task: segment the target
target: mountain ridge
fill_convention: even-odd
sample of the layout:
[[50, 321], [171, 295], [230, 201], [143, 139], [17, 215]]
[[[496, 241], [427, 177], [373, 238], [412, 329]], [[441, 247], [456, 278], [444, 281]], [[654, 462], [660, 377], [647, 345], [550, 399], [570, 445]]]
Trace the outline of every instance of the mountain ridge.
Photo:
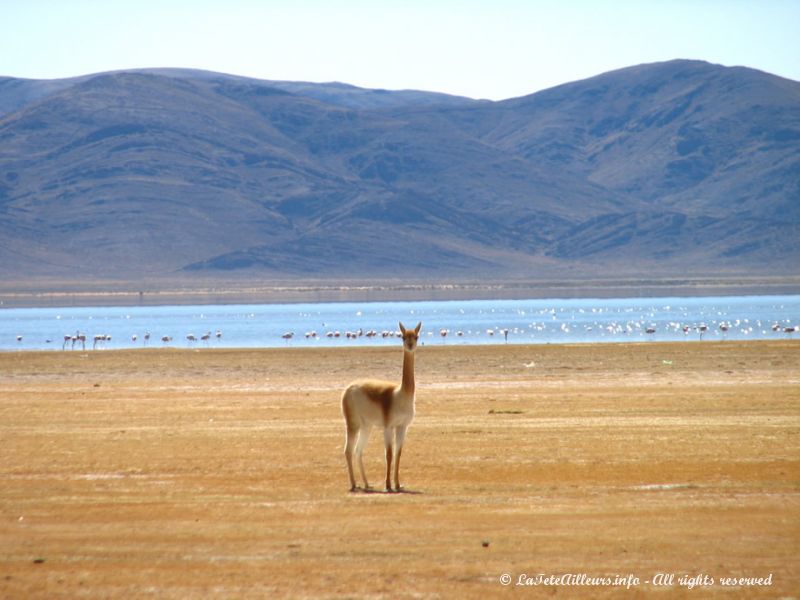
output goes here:
[[210, 72], [163, 69], [112, 72], [54, 81], [0, 79], [0, 273], [11, 279], [81, 276], [98, 279], [133, 278], [377, 276], [389, 272], [400, 277], [533, 277], [564, 273], [726, 273], [746, 275], [797, 271], [800, 240], [800, 84], [751, 69], [680, 60], [625, 68], [517, 98], [492, 102], [426, 92], [369, 90], [347, 85], [265, 81]]

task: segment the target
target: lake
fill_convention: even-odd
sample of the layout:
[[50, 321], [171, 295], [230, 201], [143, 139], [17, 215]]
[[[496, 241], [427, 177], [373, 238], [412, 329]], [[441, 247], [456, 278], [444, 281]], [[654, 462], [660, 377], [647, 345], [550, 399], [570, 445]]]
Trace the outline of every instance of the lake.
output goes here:
[[[334, 346], [398, 344], [393, 335], [400, 320], [408, 327], [423, 321], [422, 344], [562, 343], [769, 339], [797, 335], [785, 330], [800, 325], [800, 295], [783, 296], [677, 297], [651, 298], [381, 302], [294, 304], [110, 307], [28, 308], [0, 309], [0, 351], [74, 348], [72, 341], [64, 336], [86, 335], [85, 347], [98, 349], [146, 347], [231, 347], [254, 348], [294, 346]], [[108, 336], [95, 342], [94, 336]]]

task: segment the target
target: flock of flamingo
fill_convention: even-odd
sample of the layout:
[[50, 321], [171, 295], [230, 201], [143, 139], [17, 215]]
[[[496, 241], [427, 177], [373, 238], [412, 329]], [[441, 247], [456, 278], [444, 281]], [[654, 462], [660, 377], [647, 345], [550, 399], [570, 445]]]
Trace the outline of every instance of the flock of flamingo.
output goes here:
[[[343, 334], [339, 331], [328, 331], [323, 336], [327, 338], [343, 338], [356, 340], [363, 337], [371, 338], [379, 336], [383, 338], [402, 337], [402, 332], [385, 330], [379, 333], [374, 330], [364, 331], [360, 329], [356, 331], [347, 331]], [[697, 332], [702, 340], [704, 335], [711, 329], [707, 324], [703, 323], [696, 325], [685, 325], [675, 322], [665, 324], [664, 330], [681, 331], [687, 335], [693, 331]], [[641, 324], [633, 325], [629, 323], [624, 325], [614, 323], [605, 327], [609, 334], [629, 334], [642, 328]], [[508, 341], [510, 333], [517, 334], [525, 333], [516, 326], [514, 329], [504, 328], [485, 329], [485, 334], [489, 336], [502, 335], [505, 341]], [[797, 332], [798, 326], [785, 326], [775, 321], [771, 326], [772, 332], [780, 332], [791, 334]], [[718, 329], [724, 337], [732, 327], [739, 327], [743, 324], [738, 320], [734, 322], [722, 322], [718, 324]], [[438, 331], [440, 338], [445, 339], [452, 334], [458, 337], [464, 337], [466, 333], [462, 330], [453, 331], [443, 328]], [[644, 326], [644, 332], [651, 336], [657, 334], [658, 328], [654, 325]], [[313, 330], [305, 333], [305, 339], [318, 339], [323, 337]], [[287, 343], [295, 337], [295, 332], [287, 331], [281, 336]], [[562, 332], [568, 333], [573, 330], [568, 323], [562, 323], [560, 327]], [[753, 327], [746, 327], [741, 330], [745, 333], [752, 333]], [[584, 327], [587, 333], [594, 330], [594, 326], [588, 325]], [[482, 332], [468, 331], [470, 335], [481, 334]], [[534, 328], [543, 332], [544, 326]], [[427, 335], [434, 335], [431, 331]]]
[[[327, 331], [323, 336], [327, 338], [332, 339], [344, 338], [354, 340], [364, 337], [369, 339], [379, 337], [384, 339], [393, 337], [402, 338], [403, 334], [401, 330], [394, 331], [384, 330], [379, 333], [375, 330], [369, 330], [365, 332], [362, 328], [357, 331], [347, 331], [343, 334], [338, 330]], [[506, 341], [510, 331], [507, 327], [498, 330], [490, 329], [486, 329], [486, 334], [490, 336], [495, 335], [496, 331], [504, 335]], [[314, 330], [305, 333], [305, 339], [318, 339], [322, 336]], [[293, 331], [284, 332], [281, 337], [288, 342], [296, 336]], [[443, 328], [439, 330], [439, 334], [442, 338], [446, 338], [450, 334], [450, 330]], [[454, 334], [459, 337], [464, 337], [464, 331], [458, 330]]]
[[[340, 338], [350, 340], [381, 338], [401, 338], [401, 331], [385, 330], [380, 331], [359, 329], [354, 331], [329, 330], [319, 334], [315, 329], [304, 333], [306, 340], [328, 339], [335, 340]], [[438, 335], [444, 342], [450, 336], [460, 338], [484, 335], [489, 337], [502, 336], [507, 343], [510, 335], [524, 335], [526, 331], [517, 327], [512, 328], [496, 327], [477, 331], [452, 330], [445, 328], [438, 329]], [[89, 340], [92, 344], [92, 349], [106, 348], [108, 343], [112, 341], [112, 336], [107, 334], [98, 334], [89, 338], [86, 334], [79, 332], [63, 336], [62, 350], [79, 348], [85, 350]], [[658, 326], [637, 322], [628, 324], [615, 323], [599, 327], [610, 335], [631, 334], [639, 330], [651, 337], [658, 333]], [[688, 325], [670, 321], [662, 326], [663, 330], [669, 332], [698, 333], [700, 340], [715, 328], [704, 323]], [[730, 330], [737, 328], [745, 334], [753, 333], [753, 327], [738, 320], [715, 323], [719, 333], [725, 338]], [[191, 346], [199, 342], [208, 345], [212, 339], [221, 340], [223, 333], [217, 329], [215, 333], [208, 331], [200, 336], [190, 333], [185, 336], [186, 343]], [[773, 332], [791, 335], [798, 331], [798, 326], [773, 321], [770, 327]], [[135, 334], [130, 336], [130, 341], [135, 345], [141, 340], [143, 346], [148, 346], [152, 337], [150, 332], [145, 332], [141, 338]], [[568, 334], [581, 325], [561, 322], [560, 329], [562, 333]], [[280, 336], [288, 345], [297, 335], [292, 331], [286, 331]], [[172, 336], [165, 335], [158, 338], [163, 345], [169, 345], [174, 341]], [[545, 324], [531, 324], [534, 334], [545, 331]], [[583, 324], [583, 332], [592, 333], [596, 328], [590, 324]], [[16, 335], [16, 341], [20, 344], [23, 340], [23, 335]], [[435, 332], [428, 332], [428, 336], [434, 337]], [[763, 327], [759, 321], [756, 327]], [[47, 344], [54, 343], [49, 338]]]
[[[74, 334], [67, 334], [63, 336], [62, 350], [66, 350], [68, 346], [73, 350], [79, 346], [81, 350], [86, 350], [87, 335], [78, 331]], [[185, 335], [189, 343], [200, 341], [207, 343], [214, 337], [217, 339], [222, 339], [222, 331], [218, 329], [214, 335], [209, 331], [199, 337], [192, 334]], [[106, 343], [112, 341], [112, 336], [107, 334], [97, 334], [92, 337], [92, 349], [104, 348]], [[152, 337], [149, 331], [142, 336], [142, 341], [144, 346], [148, 345]], [[173, 337], [164, 335], [160, 339], [162, 343], [167, 344], [173, 342]], [[140, 338], [137, 334], [133, 334], [130, 338], [132, 343], [136, 344]], [[16, 341], [20, 344], [24, 339], [22, 335], [16, 335]], [[45, 342], [49, 344], [54, 341], [49, 339]]]

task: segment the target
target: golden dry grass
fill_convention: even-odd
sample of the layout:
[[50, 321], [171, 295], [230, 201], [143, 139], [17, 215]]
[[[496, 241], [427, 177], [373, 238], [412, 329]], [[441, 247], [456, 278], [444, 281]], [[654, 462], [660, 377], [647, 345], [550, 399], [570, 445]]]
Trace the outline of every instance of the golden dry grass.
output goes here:
[[[417, 359], [417, 416], [404, 447], [401, 477], [410, 494], [348, 493], [339, 395], [349, 380], [359, 376], [400, 378], [401, 349], [154, 350], [82, 352], [0, 353], [0, 595], [4, 598], [275, 598], [349, 598], [622, 597], [797, 597], [800, 590], [800, 342], [776, 342], [540, 346], [420, 347]], [[515, 586], [520, 575], [637, 576], [631, 589], [594, 586]], [[366, 453], [367, 470], [376, 485], [383, 475], [381, 437], [376, 431]], [[772, 586], [724, 588], [719, 577], [771, 576]], [[678, 583], [682, 575], [715, 577], [715, 586], [690, 590]], [[652, 582], [657, 573], [675, 574], [674, 585], [656, 587]], [[500, 585], [501, 574], [511, 574], [511, 586]]]

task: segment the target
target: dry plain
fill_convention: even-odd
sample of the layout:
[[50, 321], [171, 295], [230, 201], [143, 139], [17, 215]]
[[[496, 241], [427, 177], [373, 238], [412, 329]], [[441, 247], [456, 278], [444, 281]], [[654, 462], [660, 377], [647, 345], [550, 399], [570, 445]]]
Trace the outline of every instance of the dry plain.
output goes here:
[[[349, 493], [342, 450], [344, 434], [338, 397], [349, 380], [362, 376], [400, 378], [401, 348], [234, 350], [218, 349], [0, 353], [0, 598], [324, 598], [651, 597], [800, 598], [800, 341], [551, 346], [420, 346], [417, 356], [417, 416], [405, 444], [401, 474], [407, 494]], [[383, 452], [377, 431], [366, 450], [366, 466], [374, 484], [381, 482]], [[767, 578], [762, 585], [722, 585], [727, 577]], [[626, 580], [627, 586], [599, 586], [599, 578]]]

